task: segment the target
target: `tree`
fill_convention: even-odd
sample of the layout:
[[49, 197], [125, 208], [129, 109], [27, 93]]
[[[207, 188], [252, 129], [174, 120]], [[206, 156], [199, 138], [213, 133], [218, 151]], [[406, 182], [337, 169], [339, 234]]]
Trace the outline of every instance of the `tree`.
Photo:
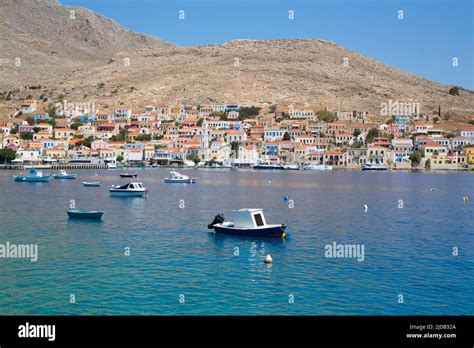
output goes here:
[[204, 119], [205, 118], [199, 118], [197, 121], [196, 125], [199, 127], [201, 127], [203, 123]]
[[337, 115], [336, 117], [335, 113], [325, 110], [320, 110], [316, 112], [316, 114], [319, 120], [326, 122], [332, 122], [337, 120]]
[[455, 96], [459, 96], [459, 87], [455, 86], [454, 85], [451, 89], [450, 87], [449, 94]]
[[76, 143], [76, 146], [85, 146], [90, 148], [91, 146], [91, 142], [95, 140], [94, 136], [89, 136], [89, 137]]
[[449, 112], [445, 112], [443, 117], [445, 121], [446, 120], [447, 121], [451, 119], [453, 115], [452, 112], [448, 111]]
[[20, 135], [20, 139], [25, 140], [32, 140], [33, 138], [33, 134], [29, 132], [21, 132]]
[[150, 141], [151, 139], [151, 135], [149, 134], [141, 134], [136, 137], [136, 141]]
[[208, 163], [209, 166], [211, 166], [217, 163], [216, 158], [217, 157], [213, 157]]
[[30, 116], [26, 118], [26, 122], [27, 121], [29, 125], [34, 125], [35, 123], [35, 121], [33, 117]]
[[241, 107], [239, 111], [239, 120], [243, 121], [245, 119], [250, 116], [258, 116], [261, 109], [261, 107], [253, 106], [249, 107]]
[[57, 124], [57, 122], [55, 118], [51, 118], [48, 122], [52, 127], [53, 125], [53, 128], [55, 128]]
[[72, 129], [76, 130], [83, 125], [83, 123], [78, 121], [74, 122], [70, 127]]
[[269, 108], [269, 112], [275, 114], [276, 114], [277, 109], [277, 105], [275, 103], [273, 106], [272, 104]]
[[6, 149], [0, 149], [0, 161], [5, 162], [3, 163], [7, 162], [9, 163], [15, 159], [17, 155], [16, 151], [12, 149], [4, 148]]
[[201, 160], [198, 156], [193, 156], [191, 155], [187, 157], [187, 159], [193, 161], [196, 166]]
[[116, 158], [116, 161], [121, 162], [125, 159], [124, 158], [122, 155], [118, 155]]
[[379, 136], [379, 130], [376, 128], [371, 128], [368, 133], [366, 139], [366, 143], [370, 143], [373, 142], [374, 139]]
[[421, 161], [421, 157], [422, 157], [420, 152], [418, 151], [414, 151], [410, 154], [409, 159], [412, 163], [412, 167], [416, 167]]
[[54, 118], [58, 116], [56, 112], [58, 112], [57, 111], [56, 107], [54, 103], [50, 103], [48, 106], [46, 111], [50, 117], [54, 119]]
[[361, 133], [361, 130], [357, 128], [355, 130], [354, 128], [353, 135], [356, 139]]
[[239, 148], [239, 143], [237, 141], [233, 141], [232, 143], [231, 141], [231, 149], [234, 154], [235, 152], [235, 158], [238, 158]]
[[113, 135], [110, 139], [110, 141], [114, 142], [121, 141], [125, 141], [127, 132], [125, 129], [121, 128], [120, 127], [119, 134], [117, 135]]
[[285, 132], [283, 138], [284, 141], [290, 141], [291, 139], [291, 137], [289, 133], [287, 132]]
[[467, 122], [472, 125], [474, 125], [474, 119], [470, 120]]

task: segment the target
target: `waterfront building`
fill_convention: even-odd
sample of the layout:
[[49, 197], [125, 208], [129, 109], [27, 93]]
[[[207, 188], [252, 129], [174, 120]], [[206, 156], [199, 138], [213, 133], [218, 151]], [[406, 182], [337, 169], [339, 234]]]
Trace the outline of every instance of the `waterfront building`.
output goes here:
[[427, 142], [420, 147], [421, 148], [423, 157], [428, 158], [430, 158], [434, 156], [446, 156], [447, 154], [447, 148], [434, 142]]
[[347, 162], [347, 153], [340, 150], [331, 150], [323, 152], [323, 164], [332, 166], [338, 168], [336, 167], [341, 168], [346, 166]]
[[466, 159], [467, 163], [470, 165], [474, 165], [474, 146], [468, 146], [470, 147], [466, 147], [464, 151], [465, 151]]
[[369, 145], [367, 149], [367, 159], [366, 163], [368, 164], [377, 165], [386, 165], [387, 163], [387, 155], [388, 151], [386, 147], [377, 145]]
[[391, 140], [391, 147], [389, 147], [393, 150], [399, 150], [403, 151], [408, 152], [408, 153], [413, 151], [413, 140], [409, 138], [395, 138]]

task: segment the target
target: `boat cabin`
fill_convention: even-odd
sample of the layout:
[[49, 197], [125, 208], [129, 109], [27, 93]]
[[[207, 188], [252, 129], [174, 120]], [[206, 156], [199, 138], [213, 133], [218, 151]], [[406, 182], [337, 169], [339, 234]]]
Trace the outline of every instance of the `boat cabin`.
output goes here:
[[234, 219], [234, 227], [237, 228], [246, 228], [244, 229], [265, 227], [267, 224], [262, 209], [241, 209], [233, 211]]
[[135, 182], [131, 182], [131, 183], [126, 184], [119, 187], [116, 187], [113, 189], [124, 190], [143, 189], [144, 189], [144, 187], [142, 183]]

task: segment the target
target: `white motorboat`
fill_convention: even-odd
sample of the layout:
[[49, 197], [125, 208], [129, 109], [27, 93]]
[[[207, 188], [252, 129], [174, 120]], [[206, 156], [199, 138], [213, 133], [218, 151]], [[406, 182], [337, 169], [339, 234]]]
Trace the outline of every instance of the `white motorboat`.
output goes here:
[[111, 196], [122, 197], [142, 197], [148, 194], [149, 190], [145, 188], [141, 182], [131, 182], [127, 184], [120, 186], [121, 185], [114, 186], [110, 189], [109, 190]]
[[197, 182], [197, 178], [190, 178], [190, 177], [179, 173], [173, 170], [170, 173], [169, 177], [163, 179], [167, 183], [185, 183], [192, 184]]
[[208, 225], [208, 229], [214, 229], [215, 233], [219, 233], [242, 236], [280, 238], [286, 238], [286, 232], [285, 234], [286, 225], [282, 224], [267, 224], [262, 209], [240, 209], [233, 212], [234, 218], [234, 222], [226, 222], [224, 217], [221, 213], [217, 215], [212, 223]]
[[77, 175], [75, 174], [70, 174], [68, 173], [64, 170], [60, 170], [60, 172], [59, 174], [55, 174], [52, 176], [56, 179], [75, 179]]
[[361, 169], [363, 171], [387, 171], [391, 169], [387, 166], [382, 164], [372, 164], [368, 163], [368, 164], [363, 165]]
[[101, 183], [97, 181], [98, 182], [82, 182], [83, 186], [88, 187], [100, 187], [101, 185]]

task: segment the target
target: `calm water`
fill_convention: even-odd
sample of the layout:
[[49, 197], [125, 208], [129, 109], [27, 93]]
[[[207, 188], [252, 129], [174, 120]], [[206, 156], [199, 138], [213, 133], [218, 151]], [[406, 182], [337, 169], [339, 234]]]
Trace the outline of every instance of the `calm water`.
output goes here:
[[[117, 171], [80, 171], [76, 180], [32, 184], [12, 182], [13, 171], [0, 171], [0, 243], [35, 243], [39, 245], [39, 260], [35, 263], [27, 259], [0, 259], [0, 314], [202, 315], [221, 314], [246, 315], [409, 315], [474, 314], [474, 173], [335, 172], [330, 173], [209, 170], [183, 170], [187, 175], [199, 177], [198, 184], [192, 186], [165, 184], [162, 179], [169, 173], [164, 169], [137, 169], [140, 178], [151, 191], [148, 198], [109, 198], [108, 189], [111, 184], [125, 183]], [[206, 228], [217, 212], [222, 212], [230, 219], [231, 209], [258, 207], [264, 208], [268, 223], [286, 223], [292, 236], [291, 240], [256, 240], [215, 235]], [[333, 242], [365, 245], [365, 261], [359, 262], [353, 258], [325, 258], [324, 246]], [[71, 199], [75, 200], [76, 208], [106, 210], [102, 222], [70, 221], [66, 213]], [[84, 188], [81, 181], [103, 181], [101, 188]], [[271, 254], [274, 261], [271, 266], [262, 262], [267, 254]], [[295, 203], [292, 210], [283, 198], [286, 194]], [[76, 295], [76, 304], [69, 304], [70, 293]], [[459, 256], [452, 256], [453, 247], [459, 247]], [[130, 247], [131, 256], [124, 256], [125, 247]], [[399, 294], [403, 294], [404, 304], [397, 303]], [[461, 197], [466, 195], [472, 198], [466, 204]], [[185, 304], [179, 304], [180, 295], [184, 295]], [[399, 200], [403, 200], [403, 209], [398, 208]], [[289, 303], [290, 295], [294, 296], [294, 303]], [[368, 205], [368, 212], [364, 213], [364, 204]], [[237, 247], [240, 255], [233, 255]]]

